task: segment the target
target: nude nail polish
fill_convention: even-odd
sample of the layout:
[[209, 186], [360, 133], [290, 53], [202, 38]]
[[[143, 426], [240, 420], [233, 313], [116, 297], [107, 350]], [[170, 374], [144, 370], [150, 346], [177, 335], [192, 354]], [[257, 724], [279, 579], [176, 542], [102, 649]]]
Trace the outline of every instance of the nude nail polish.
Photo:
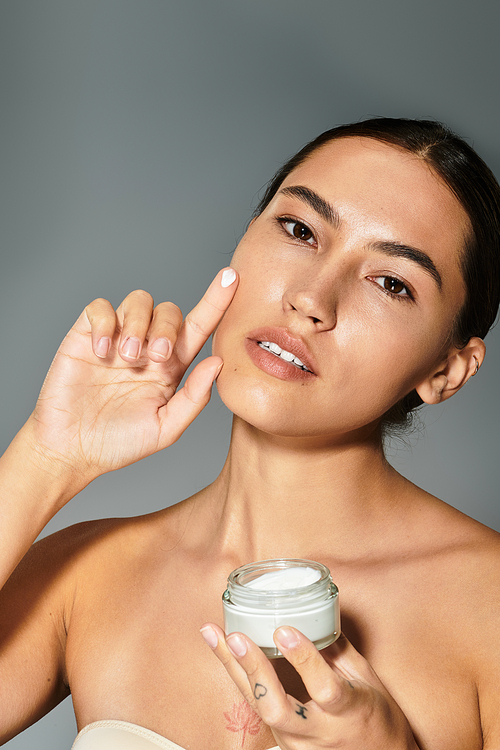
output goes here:
[[122, 347], [122, 351], [125, 356], [132, 359], [138, 359], [140, 353], [141, 347], [141, 343], [139, 339], [134, 337], [129, 337], [124, 343]]

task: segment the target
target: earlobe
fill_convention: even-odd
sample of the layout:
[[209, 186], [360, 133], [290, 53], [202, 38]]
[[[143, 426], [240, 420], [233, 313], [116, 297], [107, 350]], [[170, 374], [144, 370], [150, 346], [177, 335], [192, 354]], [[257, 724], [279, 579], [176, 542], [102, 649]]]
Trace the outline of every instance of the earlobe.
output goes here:
[[426, 379], [417, 386], [416, 390], [421, 399], [428, 404], [437, 404], [447, 399], [456, 393], [470, 378], [476, 374], [484, 359], [486, 349], [483, 340], [473, 336], [462, 350], [455, 347], [450, 349], [447, 355]]

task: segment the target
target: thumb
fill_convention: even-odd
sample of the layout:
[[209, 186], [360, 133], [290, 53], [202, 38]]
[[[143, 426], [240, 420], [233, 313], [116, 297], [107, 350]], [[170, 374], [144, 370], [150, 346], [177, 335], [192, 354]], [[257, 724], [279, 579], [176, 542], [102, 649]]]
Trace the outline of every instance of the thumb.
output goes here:
[[336, 641], [329, 647], [320, 652], [333, 668], [345, 679], [350, 681], [355, 680], [369, 685], [378, 689], [385, 693], [385, 687], [374, 670], [364, 656], [356, 650], [356, 649], [343, 633], [342, 633]]
[[210, 399], [212, 385], [222, 368], [222, 361], [220, 357], [211, 356], [198, 364], [189, 375], [183, 387], [177, 391], [167, 404], [159, 409], [158, 414], [160, 421], [160, 442], [159, 449], [167, 447], [177, 441], [182, 434], [208, 403]]

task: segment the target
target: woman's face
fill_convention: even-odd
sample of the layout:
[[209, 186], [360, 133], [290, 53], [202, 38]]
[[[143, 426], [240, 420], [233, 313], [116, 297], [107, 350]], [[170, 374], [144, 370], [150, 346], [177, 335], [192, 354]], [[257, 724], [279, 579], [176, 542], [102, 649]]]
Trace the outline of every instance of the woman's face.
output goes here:
[[458, 259], [469, 227], [465, 211], [448, 188], [423, 161], [404, 151], [371, 139], [351, 137], [331, 142], [314, 153], [286, 179], [268, 207], [252, 223], [235, 251], [232, 265], [240, 273], [239, 289], [214, 338], [214, 350], [225, 362], [218, 380], [219, 395], [233, 412], [257, 427], [273, 434], [333, 437], [365, 428], [371, 431], [390, 407], [428, 377], [445, 358], [450, 330], [466, 295]]

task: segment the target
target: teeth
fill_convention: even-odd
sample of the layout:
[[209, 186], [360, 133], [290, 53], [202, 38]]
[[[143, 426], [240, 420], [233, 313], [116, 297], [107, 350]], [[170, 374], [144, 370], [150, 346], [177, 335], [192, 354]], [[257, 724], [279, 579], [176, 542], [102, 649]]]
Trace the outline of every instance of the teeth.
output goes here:
[[261, 347], [271, 352], [277, 356], [288, 362], [292, 363], [296, 366], [306, 371], [310, 371], [299, 358], [294, 355], [290, 352], [282, 349], [275, 342], [261, 341], [263, 342], [258, 342]]

